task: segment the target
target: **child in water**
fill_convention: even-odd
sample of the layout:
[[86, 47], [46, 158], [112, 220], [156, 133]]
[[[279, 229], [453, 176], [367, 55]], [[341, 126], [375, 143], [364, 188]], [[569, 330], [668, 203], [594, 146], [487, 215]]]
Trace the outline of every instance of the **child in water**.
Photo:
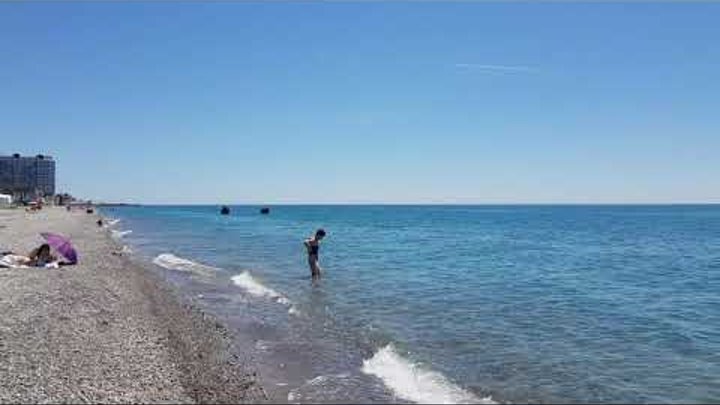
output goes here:
[[313, 237], [309, 238], [304, 241], [304, 244], [307, 249], [308, 253], [308, 262], [313, 280], [318, 279], [321, 275], [321, 269], [318, 263], [319, 257], [319, 244], [322, 239], [326, 236], [326, 232], [322, 229], [318, 229]]

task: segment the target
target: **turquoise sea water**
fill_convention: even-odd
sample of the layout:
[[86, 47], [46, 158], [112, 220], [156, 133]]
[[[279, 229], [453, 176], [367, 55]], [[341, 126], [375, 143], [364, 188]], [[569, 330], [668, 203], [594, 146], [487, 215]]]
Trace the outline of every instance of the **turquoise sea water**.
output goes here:
[[[122, 238], [138, 255], [159, 264], [168, 277], [229, 323], [262, 366], [265, 378], [286, 401], [340, 401], [477, 402], [485, 400], [515, 402], [720, 402], [720, 206], [272, 206], [271, 215], [260, 215], [256, 206], [234, 206], [230, 216], [220, 216], [218, 206], [164, 206], [103, 208], [103, 214], [120, 220], [113, 229], [133, 231]], [[326, 275], [318, 285], [311, 284], [302, 240], [320, 226], [329, 231], [319, 256]]]

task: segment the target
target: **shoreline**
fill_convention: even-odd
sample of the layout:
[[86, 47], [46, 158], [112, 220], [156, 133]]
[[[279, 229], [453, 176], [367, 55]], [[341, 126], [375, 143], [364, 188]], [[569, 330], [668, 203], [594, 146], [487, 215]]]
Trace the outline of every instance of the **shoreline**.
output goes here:
[[[320, 402], [375, 403], [495, 403], [490, 393], [469, 390], [434, 369], [432, 365], [414, 359], [392, 340], [345, 341], [338, 337], [346, 332], [328, 329], [328, 318], [312, 311], [302, 297], [286, 295], [287, 291], [244, 262], [224, 263], [186, 253], [192, 250], [188, 245], [168, 243], [167, 235], [151, 233], [142, 237], [141, 247], [133, 245], [132, 240], [126, 241], [133, 250], [129, 257], [151, 268], [178, 288], [201, 307], [216, 315], [231, 329], [244, 353], [251, 355], [272, 401], [280, 403]], [[101, 212], [108, 216], [108, 224], [120, 224], [112, 230], [118, 241], [123, 241], [121, 234], [147, 231], [140, 223], [142, 217], [125, 216], [120, 212]], [[309, 332], [307, 325], [312, 325], [315, 331], [322, 330], [327, 339]], [[151, 247], [153, 238], [162, 246]], [[291, 340], [280, 336], [294, 336]]]
[[0, 269], [0, 367], [0, 403], [36, 403], [40, 402], [81, 403], [230, 403], [267, 401], [267, 395], [259, 382], [252, 364], [242, 358], [225, 326], [186, 299], [172, 286], [125, 254], [112, 255], [121, 251], [122, 245], [111, 237], [108, 229], [94, 224], [101, 215], [66, 211], [59, 207], [47, 207], [38, 213], [30, 214], [17, 210], [0, 210], [0, 248], [23, 254], [42, 242], [38, 232], [49, 231], [69, 236], [81, 256], [78, 264], [57, 269], [36, 268]]

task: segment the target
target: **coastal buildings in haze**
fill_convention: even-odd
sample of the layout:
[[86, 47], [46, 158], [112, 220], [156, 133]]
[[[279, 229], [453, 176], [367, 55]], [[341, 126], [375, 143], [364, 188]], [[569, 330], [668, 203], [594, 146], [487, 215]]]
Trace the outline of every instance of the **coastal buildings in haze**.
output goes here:
[[16, 200], [26, 201], [35, 199], [39, 197], [47, 197], [55, 195], [55, 161], [51, 156], [39, 154], [35, 156], [22, 156], [18, 153], [8, 156], [0, 156], [0, 193], [9, 194]]

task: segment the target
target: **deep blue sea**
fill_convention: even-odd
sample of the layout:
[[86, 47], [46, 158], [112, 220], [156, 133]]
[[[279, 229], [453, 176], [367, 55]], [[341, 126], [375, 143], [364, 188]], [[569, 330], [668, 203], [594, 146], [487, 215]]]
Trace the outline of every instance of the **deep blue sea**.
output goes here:
[[[194, 300], [225, 321], [238, 336], [237, 343], [261, 369], [261, 376], [275, 400], [291, 402], [585, 402], [720, 402], [720, 205], [634, 206], [537, 206], [271, 206], [271, 215], [259, 215], [259, 206], [232, 206], [230, 216], [219, 216], [219, 206], [159, 206], [102, 208], [103, 215], [121, 220], [113, 225], [114, 233], [142, 260], [155, 263], [157, 270]], [[312, 284], [302, 241], [321, 226], [329, 232], [319, 252], [324, 275], [320, 283]]]

